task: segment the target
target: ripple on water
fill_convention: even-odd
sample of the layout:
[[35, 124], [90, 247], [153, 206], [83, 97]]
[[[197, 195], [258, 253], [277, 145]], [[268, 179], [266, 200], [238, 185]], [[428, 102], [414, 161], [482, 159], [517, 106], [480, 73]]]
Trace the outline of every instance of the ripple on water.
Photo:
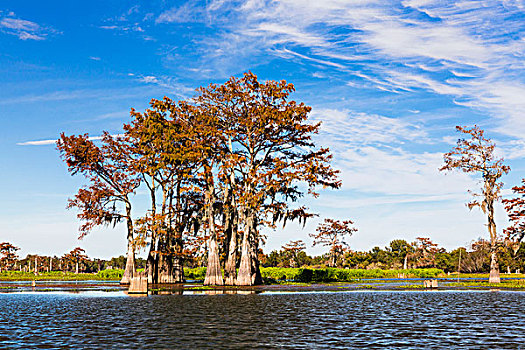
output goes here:
[[468, 349], [521, 348], [525, 340], [525, 325], [522, 321], [525, 308], [525, 292], [379, 292], [341, 293], [273, 293], [253, 295], [179, 296], [153, 296], [145, 298], [115, 298], [123, 293], [107, 294], [6, 294], [0, 295], [0, 348], [15, 349], [55, 349], [74, 348], [78, 349], [207, 348], [219, 349], [272, 348], [327, 349], [365, 348], [457, 348]]

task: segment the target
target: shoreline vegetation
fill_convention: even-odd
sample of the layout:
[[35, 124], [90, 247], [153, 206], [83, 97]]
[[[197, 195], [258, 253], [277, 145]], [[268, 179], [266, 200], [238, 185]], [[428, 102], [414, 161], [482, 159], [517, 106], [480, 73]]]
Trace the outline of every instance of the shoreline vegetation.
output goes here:
[[[489, 273], [446, 273], [442, 270], [433, 268], [423, 269], [369, 269], [315, 268], [304, 267], [300, 268], [261, 267], [261, 273], [264, 286], [277, 286], [337, 285], [343, 283], [385, 283], [389, 281], [413, 281], [429, 279], [437, 279], [441, 281], [447, 281], [447, 287], [495, 287], [525, 289], [525, 274], [512, 273], [508, 274], [502, 273], [502, 284], [486, 283]], [[102, 270], [97, 273], [78, 273], [54, 271], [35, 274], [30, 272], [10, 271], [0, 273], [0, 282], [47, 281], [65, 282], [82, 281], [96, 281], [119, 282], [124, 272], [123, 268]], [[184, 284], [184, 289], [191, 288], [201, 288], [197, 284], [202, 283], [206, 275], [206, 266], [196, 268], [185, 268], [185, 275], [187, 280]], [[421, 283], [416, 285], [415, 284], [399, 286], [403, 289], [423, 288]], [[166, 288], [170, 290], [170, 285], [165, 283]], [[233, 288], [242, 286], [232, 286]], [[170, 284], [174, 286], [178, 284]]]

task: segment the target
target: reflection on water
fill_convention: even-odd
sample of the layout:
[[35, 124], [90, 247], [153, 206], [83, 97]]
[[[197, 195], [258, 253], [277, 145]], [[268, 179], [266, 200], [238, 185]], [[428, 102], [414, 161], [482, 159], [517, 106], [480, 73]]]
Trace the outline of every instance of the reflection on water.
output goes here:
[[385, 291], [329, 293], [268, 293], [244, 295], [207, 295], [210, 291], [201, 295], [157, 295], [139, 298], [123, 297], [125, 292], [68, 294], [64, 293], [16, 293], [0, 294], [0, 349], [68, 348], [79, 349], [134, 349], [153, 348], [157, 349], [230, 348], [236, 349], [259, 348], [336, 349], [359, 348], [457, 348], [468, 349], [521, 348], [525, 341], [525, 325], [522, 320], [525, 307], [525, 292], [412, 291], [404, 292]]

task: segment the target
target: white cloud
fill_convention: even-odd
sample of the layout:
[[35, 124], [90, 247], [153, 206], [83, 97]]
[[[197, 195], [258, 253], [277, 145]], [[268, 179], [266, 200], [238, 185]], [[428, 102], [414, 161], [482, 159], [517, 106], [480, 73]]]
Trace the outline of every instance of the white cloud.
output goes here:
[[203, 13], [204, 9], [200, 8], [195, 3], [190, 1], [186, 3], [179, 7], [175, 7], [171, 9], [160, 14], [156, 19], [156, 23], [180, 23], [200, 21], [204, 19]]
[[[47, 140], [27, 141], [25, 142], [17, 143], [17, 145], [24, 146], [34, 146], [51, 145], [55, 145], [58, 140], [59, 139], [49, 139]], [[87, 138], [92, 141], [100, 140], [104, 137], [100, 136], [91, 136]], [[120, 137], [125, 135], [123, 134], [113, 134], [110, 136], [115, 137]]]
[[[51, 145], [55, 145], [58, 139], [49, 139], [47, 140], [43, 140], [29, 141], [18, 143], [17, 144], [17, 145], [22, 146], [36, 146]], [[89, 137], [89, 140], [98, 140], [102, 139], [102, 136], [97, 136], [93, 137]], [[117, 135], [111, 135], [114, 136], [119, 136]]]
[[[476, 109], [494, 116], [501, 122], [495, 131], [520, 139], [525, 138], [525, 98], [525, 41], [520, 33], [525, 32], [524, 9], [521, 1], [498, 2], [490, 0], [475, 2], [464, 0], [449, 2], [427, 0], [397, 1], [355, 1], [335, 0], [313, 1], [291, 0], [274, 1], [260, 0], [246, 0], [239, 3], [214, 2], [207, 7], [199, 8], [194, 2], [162, 14], [156, 21], [168, 22], [168, 13], [172, 21], [182, 18], [191, 22], [190, 7], [204, 13], [213, 12], [218, 29], [214, 35], [206, 37], [201, 41], [208, 49], [202, 51], [204, 60], [215, 62], [219, 70], [230, 61], [262, 57], [267, 54], [287, 59], [320, 64], [327, 70], [335, 69], [340, 77], [358, 76], [371, 82], [376, 89], [399, 94], [408, 94], [418, 90], [425, 90], [435, 94], [447, 96], [458, 105]], [[351, 80], [351, 86], [359, 87]]]
[[342, 142], [338, 146], [345, 148], [353, 148], [354, 146], [383, 145], [393, 146], [409, 142], [423, 143], [428, 141], [428, 135], [421, 125], [411, 123], [400, 118], [391, 118], [379, 115], [371, 115], [348, 110], [322, 109], [313, 108], [311, 115], [311, 121], [316, 122], [321, 121], [321, 131], [324, 136], [332, 142]]
[[3, 18], [0, 22], [0, 26], [1, 26], [5, 28], [13, 29], [23, 31], [29, 31], [31, 32], [36, 31], [40, 29], [40, 26], [36, 23], [25, 20], [18, 19], [12, 18]]
[[144, 83], [148, 84], [152, 84], [168, 89], [168, 92], [173, 93], [173, 94], [182, 98], [185, 98], [193, 92], [194, 92], [194, 88], [187, 87], [179, 82], [175, 79], [170, 77], [163, 76], [159, 77], [150, 75], [146, 76], [141, 76], [138, 80]]
[[334, 155], [334, 166], [341, 171], [344, 191], [352, 191], [361, 193], [390, 195], [409, 195], [411, 199], [403, 199], [409, 202], [414, 201], [433, 201], [460, 193], [465, 193], [468, 188], [476, 186], [476, 181], [466, 175], [454, 173], [446, 176], [438, 171], [443, 161], [443, 153], [414, 150], [414, 144], [420, 149], [436, 142], [428, 133], [426, 128], [422, 123], [400, 118], [391, 118], [379, 115], [372, 115], [354, 112], [349, 110], [319, 109], [314, 108], [311, 115], [312, 122], [322, 121], [321, 128], [318, 138], [318, 143], [329, 147]]
[[17, 144], [17, 145], [24, 146], [35, 146], [48, 145], [52, 145], [56, 144], [57, 140], [58, 139], [52, 139], [48, 140], [43, 140], [33, 141], [29, 141], [18, 143]]
[[7, 34], [16, 36], [22, 40], [34, 40], [36, 41], [45, 40], [49, 34], [55, 34], [58, 32], [52, 28], [48, 27], [44, 27], [34, 22], [17, 18], [13, 12], [11, 12], [6, 16], [0, 19], [0, 31]]

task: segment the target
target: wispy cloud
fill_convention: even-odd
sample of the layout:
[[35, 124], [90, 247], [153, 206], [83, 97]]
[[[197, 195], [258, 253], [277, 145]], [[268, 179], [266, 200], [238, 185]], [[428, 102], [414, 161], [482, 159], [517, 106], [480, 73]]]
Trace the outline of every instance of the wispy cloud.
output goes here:
[[143, 14], [139, 5], [134, 5], [126, 11], [115, 17], [105, 19], [103, 25], [97, 27], [101, 29], [114, 31], [118, 33], [134, 33], [147, 42], [157, 40], [149, 35], [145, 35], [146, 29], [152, 21], [150, 17], [151, 14]]
[[13, 12], [8, 13], [7, 15], [2, 17], [1, 11], [0, 13], [0, 31], [6, 34], [17, 36], [20, 40], [35, 40], [37, 41], [44, 40], [51, 34], [56, 34], [58, 33], [54, 28], [42, 26], [34, 22], [27, 20], [17, 18]]
[[341, 170], [341, 177], [343, 181], [343, 190], [364, 193], [379, 193], [391, 196], [410, 195], [412, 199], [405, 201], [432, 201], [444, 199], [454, 193], [464, 193], [466, 188], [473, 187], [477, 183], [466, 175], [458, 174], [446, 176], [438, 171], [443, 161], [442, 152], [427, 152], [414, 150], [413, 144], [418, 144], [424, 148], [436, 141], [430, 137], [424, 124], [400, 118], [391, 118], [379, 115], [372, 115], [345, 110], [325, 109], [314, 109], [312, 113], [312, 121], [322, 121], [319, 142], [331, 149], [334, 155], [334, 166]]
[[198, 6], [196, 2], [189, 1], [178, 7], [174, 7], [168, 10], [161, 13], [156, 19], [156, 23], [183, 23], [190, 22], [203, 21], [204, 19], [205, 8]]
[[[49, 139], [47, 140], [42, 140], [28, 141], [17, 143], [17, 145], [22, 146], [40, 146], [51, 145], [55, 145], [58, 140], [59, 139]], [[101, 140], [103, 136], [92, 136], [88, 138], [88, 139], [92, 141]], [[122, 134], [115, 134], [110, 136], [115, 137], [123, 136]]]
[[125, 88], [84, 89], [72, 90], [61, 90], [40, 94], [34, 94], [22, 95], [11, 97], [6, 96], [0, 99], [0, 105], [12, 105], [22, 103], [34, 103], [54, 101], [59, 101], [82, 100], [88, 99], [111, 100], [115, 100], [130, 97], [149, 95], [152, 91], [147, 91], [144, 87]]
[[58, 139], [51, 139], [47, 140], [42, 140], [32, 141], [28, 141], [17, 143], [17, 145], [22, 146], [35, 146], [52, 145], [56, 144], [56, 143]]
[[148, 84], [153, 84], [167, 89], [167, 91], [173, 94], [182, 98], [188, 97], [196, 89], [188, 87], [181, 83], [176, 79], [171, 77], [147, 75], [148, 76], [141, 76], [138, 80], [141, 82]]
[[524, 138], [525, 84], [525, 41], [522, 34], [525, 30], [525, 11], [522, 1], [499, 1], [485, 0], [474, 2], [466, 0], [447, 2], [432, 0], [392, 1], [353, 1], [331, 0], [318, 1], [286, 0], [281, 1], [259, 0], [247, 0], [232, 3], [216, 1], [206, 4], [191, 2], [163, 13], [156, 18], [157, 23], [201, 20], [191, 15], [195, 13], [212, 13], [217, 31], [198, 42], [208, 47], [202, 53], [202, 60], [216, 63], [219, 70], [233, 60], [248, 60], [256, 57], [267, 60], [267, 55], [319, 65], [326, 70], [336, 70], [342, 78], [346, 77], [356, 89], [360, 85], [351, 80], [354, 75], [368, 81], [375, 89], [400, 94], [409, 94], [419, 90], [448, 97], [458, 105], [479, 110], [501, 120], [495, 130], [515, 138]]

